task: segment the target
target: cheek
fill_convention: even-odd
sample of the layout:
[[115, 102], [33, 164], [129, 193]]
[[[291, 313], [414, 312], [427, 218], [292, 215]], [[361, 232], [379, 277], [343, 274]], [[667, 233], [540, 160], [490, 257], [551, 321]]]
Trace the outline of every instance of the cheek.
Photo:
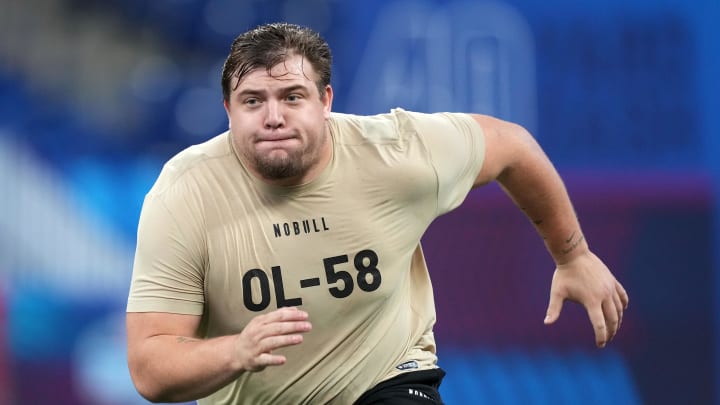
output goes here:
[[306, 132], [305, 136], [308, 138], [308, 142], [315, 145], [320, 144], [324, 133], [324, 121], [320, 122], [315, 120], [309, 123], [305, 126]]
[[250, 134], [254, 132], [256, 127], [253, 122], [253, 117], [235, 115], [230, 117], [230, 125], [235, 135], [241, 138], [248, 138]]
[[314, 135], [319, 136], [323, 131], [327, 121], [328, 116], [327, 118], [323, 111], [319, 110], [303, 116], [303, 124], [306, 129]]
[[241, 124], [237, 121], [233, 121], [235, 122], [231, 122], [231, 126], [230, 130], [233, 141], [237, 148], [244, 150], [249, 150], [247, 149], [252, 148], [253, 142], [252, 137], [253, 139], [252, 133], [249, 129], [246, 124]]

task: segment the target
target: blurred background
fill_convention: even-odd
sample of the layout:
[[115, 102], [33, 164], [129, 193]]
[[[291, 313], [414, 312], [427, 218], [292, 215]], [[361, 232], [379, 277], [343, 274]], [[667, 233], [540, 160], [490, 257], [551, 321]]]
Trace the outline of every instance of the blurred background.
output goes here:
[[469, 111], [489, 114], [520, 123], [532, 131], [564, 177], [591, 246], [603, 258], [632, 295], [619, 336], [604, 350], [595, 349], [592, 329], [581, 307], [567, 303], [558, 323], [548, 328], [543, 323], [553, 264], [528, 222], [495, 185], [471, 192], [463, 207], [435, 221], [423, 242], [434, 282], [438, 314], [436, 333], [441, 366], [449, 372], [441, 388], [447, 404], [720, 404], [718, 337], [720, 330], [720, 255], [719, 251], [720, 141], [720, 3], [716, 0], [495, 1], [369, 0], [0, 0], [0, 379], [0, 404], [144, 404], [132, 387], [125, 360], [124, 309], [131, 273], [137, 221], [143, 198], [166, 160], [190, 144], [201, 142], [228, 128], [221, 102], [220, 70], [233, 37], [257, 24], [282, 20], [308, 25], [322, 33], [334, 50], [334, 111], [377, 114], [396, 106], [419, 111]]

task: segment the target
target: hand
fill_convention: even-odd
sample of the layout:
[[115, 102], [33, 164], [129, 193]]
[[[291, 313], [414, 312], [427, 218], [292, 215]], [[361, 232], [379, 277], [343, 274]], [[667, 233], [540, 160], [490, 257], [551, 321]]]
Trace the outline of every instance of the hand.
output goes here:
[[311, 328], [311, 323], [307, 321], [308, 313], [293, 307], [286, 307], [253, 318], [247, 325], [240, 334], [236, 335], [236, 347], [241, 369], [254, 372], [261, 371], [268, 366], [283, 365], [287, 360], [285, 356], [272, 354], [273, 350], [299, 344], [303, 341], [302, 333], [308, 332]]
[[623, 314], [629, 303], [629, 296], [623, 287], [615, 278], [604, 263], [596, 255], [589, 251], [566, 263], [557, 267], [553, 276], [545, 324], [552, 324], [557, 320], [561, 312], [563, 303], [566, 299], [579, 303], [585, 307], [594, 329], [596, 343], [598, 347], [602, 348], [615, 336], [622, 322]]

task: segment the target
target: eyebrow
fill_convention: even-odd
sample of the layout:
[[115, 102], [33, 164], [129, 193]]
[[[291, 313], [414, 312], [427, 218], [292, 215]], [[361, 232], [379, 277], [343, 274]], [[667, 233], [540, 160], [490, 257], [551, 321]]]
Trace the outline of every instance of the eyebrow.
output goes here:
[[[291, 93], [300, 90], [304, 92], [308, 91], [308, 87], [300, 84], [296, 84], [291, 86], [283, 87], [278, 89], [278, 93], [285, 94]], [[242, 90], [237, 93], [237, 97], [240, 97], [250, 95], [260, 95], [268, 93], [266, 90], [248, 88]]]

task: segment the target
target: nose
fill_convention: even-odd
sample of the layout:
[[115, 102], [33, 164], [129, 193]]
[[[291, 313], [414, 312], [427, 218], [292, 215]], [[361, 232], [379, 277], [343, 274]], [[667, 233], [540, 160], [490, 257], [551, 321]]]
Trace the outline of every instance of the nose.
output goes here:
[[284, 117], [281, 103], [271, 100], [266, 103], [266, 107], [265, 126], [268, 129], [273, 129], [282, 128], [284, 125]]

